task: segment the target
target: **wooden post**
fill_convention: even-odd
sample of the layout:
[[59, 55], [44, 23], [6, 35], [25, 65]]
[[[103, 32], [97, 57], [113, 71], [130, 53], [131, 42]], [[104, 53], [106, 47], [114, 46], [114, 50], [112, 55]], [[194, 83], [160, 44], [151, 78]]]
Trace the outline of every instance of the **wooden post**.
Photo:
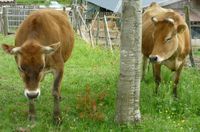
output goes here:
[[3, 23], [2, 18], [2, 14], [0, 14], [0, 33], [4, 32], [3, 31]]
[[91, 45], [94, 49], [93, 35], [92, 36], [91, 24], [89, 27], [89, 34]]
[[8, 35], [8, 29], [7, 16], [7, 11], [6, 7], [3, 7], [3, 29], [4, 35]]
[[[190, 13], [190, 9], [188, 5], [186, 5], [185, 7], [184, 5], [185, 13], [185, 19], [189, 29], [190, 35], [191, 38], [191, 30], [190, 17], [189, 18]], [[192, 37], [190, 40], [191, 51], [190, 49], [189, 57], [191, 64], [192, 67], [195, 67], [195, 64], [192, 51], [192, 40], [191, 42]]]
[[99, 12], [97, 12], [92, 22], [91, 27], [92, 28], [93, 28], [95, 21], [96, 21], [99, 14]]
[[63, 10], [65, 13], [66, 11], [66, 7], [64, 5]]
[[100, 17], [98, 15], [97, 22], [97, 26], [96, 39], [96, 46], [98, 43], [99, 37], [100, 25]]
[[112, 51], [112, 43], [110, 38], [109, 27], [108, 29], [107, 19], [105, 15], [104, 16], [104, 29], [106, 37], [106, 46], [109, 46], [111, 51]]
[[[95, 16], [93, 21], [92, 22], [90, 26], [90, 31], [88, 32], [92, 33], [94, 24], [96, 21], [99, 15], [99, 12], [97, 12]], [[94, 43], [94, 42], [93, 41], [93, 43]]]
[[75, 8], [77, 7], [73, 6], [72, 9], [72, 24], [75, 31], [76, 33], [77, 31], [77, 18], [76, 9]]
[[83, 37], [83, 35], [81, 29], [81, 24], [80, 23], [76, 23], [78, 24], [78, 30], [81, 37], [82, 39]]
[[77, 11], [79, 15], [79, 16], [81, 19], [87, 31], [88, 30], [89, 32], [89, 28], [87, 26], [85, 21], [80, 12], [78, 8], [77, 7]]

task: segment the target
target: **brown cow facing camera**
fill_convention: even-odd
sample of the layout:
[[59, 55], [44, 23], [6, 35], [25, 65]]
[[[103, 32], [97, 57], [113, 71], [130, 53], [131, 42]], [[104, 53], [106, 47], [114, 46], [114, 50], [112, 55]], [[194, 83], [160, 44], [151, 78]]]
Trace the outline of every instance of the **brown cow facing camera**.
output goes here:
[[20, 75], [24, 83], [25, 87], [24, 94], [29, 100], [29, 119], [34, 121], [35, 117], [34, 101], [40, 94], [40, 90], [39, 83], [43, 78], [44, 74], [48, 72], [52, 72], [54, 76], [53, 88], [52, 89], [52, 94], [54, 97], [54, 109], [53, 113], [54, 119], [58, 124], [61, 120], [61, 114], [59, 104], [60, 99], [61, 95], [61, 83], [63, 76], [64, 67], [64, 63], [67, 61], [71, 54], [73, 48], [74, 42], [74, 34], [70, 24], [67, 17], [65, 13], [61, 11], [52, 10], [48, 9], [41, 10], [35, 11], [28, 16], [23, 22], [18, 29], [16, 33], [15, 42], [15, 46], [4, 44], [2, 46], [3, 50], [7, 53], [15, 56], [16, 61]]
[[152, 61], [153, 69], [153, 74], [155, 79], [156, 87], [156, 93], [158, 92], [158, 88], [161, 81], [160, 73], [161, 71], [161, 65], [164, 65], [170, 69], [175, 72], [175, 78], [173, 86], [173, 92], [175, 97], [177, 97], [177, 85], [179, 81], [179, 77], [186, 58], [190, 51], [190, 37], [188, 27], [182, 16], [178, 13], [170, 9], [165, 9], [161, 7], [157, 4], [156, 3], [152, 3], [143, 14], [142, 33], [143, 33], [142, 37], [142, 42], [143, 64], [143, 73], [142, 78], [144, 78], [146, 63], [147, 63], [147, 59], [148, 57], [151, 63]]

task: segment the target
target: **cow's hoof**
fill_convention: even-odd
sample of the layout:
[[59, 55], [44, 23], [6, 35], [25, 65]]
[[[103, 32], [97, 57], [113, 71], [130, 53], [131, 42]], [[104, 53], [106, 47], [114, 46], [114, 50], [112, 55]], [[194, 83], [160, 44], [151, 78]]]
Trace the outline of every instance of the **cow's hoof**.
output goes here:
[[53, 119], [54, 124], [57, 125], [61, 125], [62, 124], [62, 120], [61, 116], [54, 116]]
[[32, 122], [34, 122], [36, 120], [36, 116], [32, 114], [29, 114], [28, 116], [28, 120]]

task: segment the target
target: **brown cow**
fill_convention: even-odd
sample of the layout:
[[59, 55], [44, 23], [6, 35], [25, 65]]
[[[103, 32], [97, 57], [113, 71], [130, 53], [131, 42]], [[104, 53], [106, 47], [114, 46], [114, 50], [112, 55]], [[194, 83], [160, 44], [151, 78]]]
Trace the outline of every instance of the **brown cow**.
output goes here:
[[144, 76], [147, 59], [148, 57], [151, 63], [152, 61], [153, 63], [153, 74], [155, 79], [156, 87], [156, 94], [158, 90], [158, 89], [161, 79], [160, 75], [161, 67], [162, 64], [166, 66], [173, 71], [175, 71], [175, 77], [173, 89], [174, 96], [177, 97], [177, 86], [179, 79], [180, 74], [186, 58], [190, 51], [190, 37], [188, 28], [182, 16], [178, 13], [170, 9], [165, 9], [161, 7], [157, 4], [156, 3], [152, 3], [143, 14], [143, 30], [142, 28], [143, 36], [142, 42], [143, 64], [143, 78]]
[[12, 46], [5, 44], [2, 45], [3, 50], [8, 53], [15, 56], [16, 61], [20, 75], [22, 78], [25, 85], [25, 89], [24, 92], [25, 96], [29, 99], [29, 116], [30, 120], [34, 120], [35, 116], [34, 104], [33, 103], [34, 99], [40, 95], [40, 91], [39, 84], [43, 77], [46, 72], [52, 72], [54, 76], [54, 81], [52, 90], [52, 94], [54, 97], [54, 118], [56, 122], [60, 122], [60, 112], [59, 103], [60, 99], [61, 83], [63, 76], [64, 67], [64, 63], [67, 61], [71, 54], [73, 48], [74, 40], [74, 34], [67, 17], [64, 12], [48, 9], [43, 10], [39, 10], [32, 13], [26, 18], [17, 31], [15, 41], [15, 46]]

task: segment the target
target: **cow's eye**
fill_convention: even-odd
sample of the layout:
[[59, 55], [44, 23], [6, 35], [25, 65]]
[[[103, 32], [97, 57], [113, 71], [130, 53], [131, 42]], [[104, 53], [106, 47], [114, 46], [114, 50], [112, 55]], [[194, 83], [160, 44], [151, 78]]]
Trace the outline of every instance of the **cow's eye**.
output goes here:
[[166, 43], [172, 40], [172, 37], [169, 37], [165, 39], [165, 41]]

